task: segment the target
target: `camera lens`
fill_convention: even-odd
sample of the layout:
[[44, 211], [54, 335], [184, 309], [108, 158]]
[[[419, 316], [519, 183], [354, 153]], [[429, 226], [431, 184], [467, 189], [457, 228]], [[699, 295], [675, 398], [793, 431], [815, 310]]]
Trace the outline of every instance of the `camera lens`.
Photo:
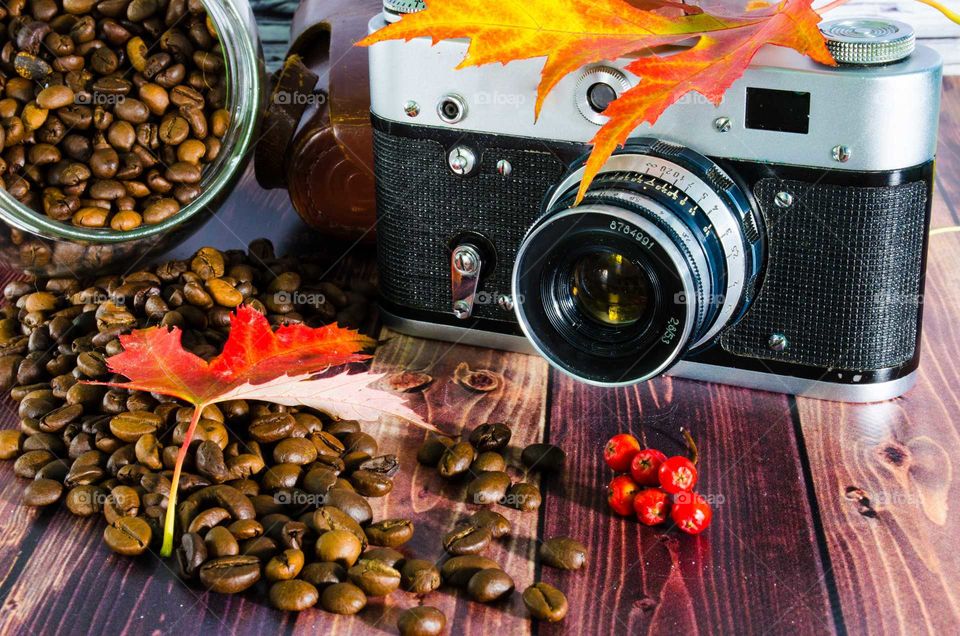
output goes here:
[[644, 316], [648, 308], [651, 286], [650, 279], [646, 272], [621, 254], [607, 251], [596, 251], [583, 256], [574, 264], [569, 293], [574, 298], [579, 309], [588, 317], [603, 325], [619, 327], [635, 324]]
[[619, 97], [614, 87], [601, 81], [590, 86], [587, 91], [587, 100], [591, 109], [598, 114], [604, 113], [611, 103]]
[[513, 275], [513, 294], [518, 321], [533, 346], [557, 368], [586, 382], [609, 386], [632, 384], [660, 375], [685, 356], [708, 347], [746, 312], [763, 259], [762, 227], [745, 194], [717, 164], [690, 149], [651, 139], [635, 139], [609, 160], [588, 189], [582, 203], [575, 205], [585, 166], [579, 161], [551, 194], [540, 219], [532, 226], [517, 253]]

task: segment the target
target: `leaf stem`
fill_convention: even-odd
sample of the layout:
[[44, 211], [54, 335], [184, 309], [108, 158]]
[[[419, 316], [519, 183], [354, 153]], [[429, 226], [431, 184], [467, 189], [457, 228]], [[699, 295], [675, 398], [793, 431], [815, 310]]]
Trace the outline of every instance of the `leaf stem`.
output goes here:
[[681, 431], [684, 437], [690, 456], [691, 461], [695, 466], [698, 462], [699, 454], [697, 446], [689, 430], [684, 427]]
[[826, 12], [845, 4], [850, 0], [833, 0], [833, 1], [823, 6], [819, 7], [815, 7], [815, 11], [822, 16]]
[[934, 0], [917, 0], [917, 1], [927, 5], [939, 11], [948, 19], [955, 23], [960, 24], [960, 15], [943, 4]]
[[165, 517], [163, 542], [160, 553], [162, 557], [168, 557], [172, 555], [175, 529], [177, 495], [180, 476], [192, 438], [204, 407], [203, 405], [195, 405], [195, 409], [190, 423], [184, 436], [183, 442], [179, 450], [172, 479]]

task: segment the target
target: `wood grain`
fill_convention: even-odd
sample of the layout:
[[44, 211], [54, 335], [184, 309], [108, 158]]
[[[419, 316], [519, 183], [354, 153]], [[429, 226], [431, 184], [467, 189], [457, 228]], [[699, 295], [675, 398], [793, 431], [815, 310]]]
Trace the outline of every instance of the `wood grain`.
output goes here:
[[[845, 620], [852, 633], [956, 633], [960, 627], [960, 593], [956, 585], [960, 566], [960, 519], [952, 493], [960, 470], [960, 431], [957, 420], [960, 369], [955, 352], [960, 348], [960, 233], [934, 235], [929, 250], [924, 322], [924, 340], [918, 386], [901, 399], [872, 405], [847, 405], [799, 399], [797, 404], [824, 530]], [[957, 225], [960, 136], [960, 82], [950, 77], [945, 86], [933, 227]]]
[[[544, 568], [541, 577], [565, 591], [572, 608], [563, 628], [544, 629], [543, 633], [558, 633], [575, 625], [589, 626], [588, 633], [737, 633], [822, 633], [835, 631], [811, 510], [808, 500], [787, 397], [666, 377], [637, 387], [613, 390], [591, 389], [555, 373], [548, 439], [568, 451], [568, 475], [549, 482], [543, 538], [564, 535], [579, 539], [590, 547], [591, 558], [585, 571], [570, 573]], [[647, 528], [632, 519], [616, 519], [606, 506], [605, 484], [613, 477], [601, 458], [603, 441], [620, 432], [631, 432], [669, 455], [685, 452], [680, 427], [688, 427], [700, 447], [698, 491], [714, 502], [715, 515], [711, 529], [698, 537]]]

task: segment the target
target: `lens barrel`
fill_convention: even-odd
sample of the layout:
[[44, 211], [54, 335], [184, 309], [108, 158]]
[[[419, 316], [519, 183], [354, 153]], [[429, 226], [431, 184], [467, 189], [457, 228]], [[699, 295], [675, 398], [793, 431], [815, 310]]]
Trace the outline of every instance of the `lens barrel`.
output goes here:
[[579, 161], [547, 200], [542, 217], [532, 226], [519, 250], [514, 269], [513, 294], [518, 320], [530, 342], [552, 365], [577, 378], [597, 385], [627, 385], [656, 377], [686, 355], [711, 345], [726, 327], [734, 324], [745, 312], [764, 259], [761, 221], [743, 190], [715, 162], [687, 148], [652, 139], [635, 139], [610, 159], [592, 183], [581, 205], [573, 206], [585, 170]]

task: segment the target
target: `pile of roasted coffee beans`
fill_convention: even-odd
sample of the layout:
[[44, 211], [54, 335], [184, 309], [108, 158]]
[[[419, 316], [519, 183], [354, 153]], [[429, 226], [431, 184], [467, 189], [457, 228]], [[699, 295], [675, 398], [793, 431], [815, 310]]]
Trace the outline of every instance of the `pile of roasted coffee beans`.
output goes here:
[[688, 445], [692, 446], [694, 460], [683, 456], [667, 457], [662, 451], [648, 447], [643, 447], [637, 438], [630, 434], [620, 433], [610, 438], [604, 448], [604, 460], [617, 474], [611, 481], [607, 488], [608, 504], [613, 511], [622, 516], [635, 516], [643, 525], [654, 526], [665, 524], [669, 518], [677, 528], [683, 532], [695, 535], [702, 532], [710, 525], [712, 518], [712, 509], [705, 497], [693, 491], [698, 479], [698, 474], [695, 466], [696, 448], [688, 432]]
[[[120, 351], [119, 334], [157, 324], [181, 326], [183, 346], [207, 360], [216, 355], [227, 337], [232, 309], [242, 302], [259, 309], [275, 325], [302, 322], [314, 327], [334, 320], [355, 327], [367, 322], [373, 290], [366, 282], [319, 282], [327, 268], [306, 258], [276, 258], [268, 241], [256, 241], [245, 251], [204, 248], [187, 260], [167, 262], [141, 271], [82, 282], [65, 278], [10, 283], [3, 291], [6, 303], [0, 316], [0, 389], [8, 389], [19, 404], [20, 428], [0, 431], [0, 458], [14, 461], [14, 474], [28, 480], [22, 500], [32, 506], [64, 505], [79, 516], [104, 515], [104, 544], [116, 553], [133, 556], [159, 549], [174, 464], [193, 410], [163, 396], [84, 384], [81, 380], [111, 380], [104, 359]], [[444, 585], [465, 590], [470, 599], [490, 604], [513, 594], [513, 579], [482, 552], [491, 542], [511, 534], [511, 521], [489, 507], [471, 513], [441, 540], [449, 558], [437, 563], [397, 551], [415, 535], [413, 519], [375, 519], [369, 499], [390, 494], [401, 459], [381, 452], [378, 442], [355, 421], [335, 420], [320, 412], [238, 400], [205, 409], [181, 475], [176, 559], [181, 577], [220, 593], [239, 593], [257, 585], [278, 610], [299, 611], [315, 606], [337, 614], [356, 614], [369, 599], [398, 591], [424, 596]], [[481, 424], [463, 442], [431, 435], [416, 456], [448, 478], [469, 482], [469, 502], [535, 511], [541, 495], [531, 483], [503, 484], [504, 454], [512, 432], [504, 424]], [[568, 610], [564, 594], [545, 583], [536, 583], [521, 595], [532, 616], [547, 621], [561, 620]], [[573, 539], [558, 537], [542, 543], [539, 556], [544, 565], [571, 570], [583, 566], [587, 550]], [[445, 629], [446, 617], [435, 607], [421, 606], [402, 612], [397, 623], [402, 634], [436, 635]], [[527, 471], [560, 470], [565, 456], [558, 447], [535, 443], [522, 451]]]
[[200, 195], [203, 168], [217, 158], [230, 124], [224, 54], [216, 31], [200, 0], [12, 0], [0, 7], [0, 125], [0, 175], [8, 192], [23, 203], [56, 220], [82, 227], [126, 231], [167, 220]]
[[[466, 503], [483, 506], [501, 505], [522, 511], [533, 512], [541, 506], [541, 494], [536, 485], [524, 481], [514, 482], [507, 470], [507, 462], [504, 455], [512, 436], [512, 430], [504, 423], [485, 423], [474, 428], [465, 440], [438, 435], [429, 437], [417, 452], [418, 463], [435, 468], [444, 479], [466, 481]], [[491, 509], [483, 509], [462, 520], [442, 538], [443, 549], [452, 556], [443, 565], [440, 572], [442, 580], [452, 586], [465, 588], [469, 597], [476, 602], [490, 603], [506, 599], [514, 590], [513, 580], [496, 562], [482, 555], [488, 546], [511, 532], [511, 524], [504, 516]], [[564, 594], [547, 583], [538, 582], [523, 591], [522, 599], [533, 618], [550, 622], [562, 620], [569, 609]], [[571, 538], [557, 537], [546, 540], [540, 545], [539, 554], [543, 564], [565, 570], [578, 570], [586, 563], [586, 546]], [[553, 473], [563, 470], [566, 454], [558, 446], [535, 442], [522, 450], [521, 461], [527, 473]]]

